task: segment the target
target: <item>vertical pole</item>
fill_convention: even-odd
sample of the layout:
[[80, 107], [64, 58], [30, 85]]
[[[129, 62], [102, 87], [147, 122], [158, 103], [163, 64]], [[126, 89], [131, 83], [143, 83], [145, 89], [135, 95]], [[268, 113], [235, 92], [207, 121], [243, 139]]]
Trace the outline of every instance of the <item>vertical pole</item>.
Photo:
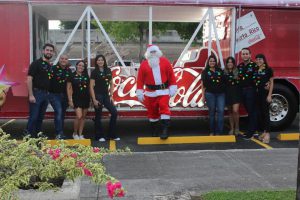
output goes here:
[[33, 28], [32, 19], [33, 21], [32, 15], [33, 15], [32, 11], [32, 7], [31, 3], [28, 3], [29, 20], [29, 45], [30, 49], [29, 47], [30, 55], [30, 64], [33, 60]]
[[209, 18], [208, 22], [209, 28], [209, 33], [208, 37], [209, 35], [208, 40], [209, 38], [208, 43], [208, 56], [212, 55], [211, 54], [212, 39], [212, 25], [210, 17]]
[[234, 57], [235, 57], [235, 48], [236, 32], [236, 8], [234, 8], [236, 7], [232, 8], [232, 12], [231, 17], [232, 20], [231, 25], [231, 46], [230, 44], [231, 48], [231, 56]]
[[85, 50], [86, 34], [86, 30], [85, 21], [84, 19], [81, 23], [82, 30], [81, 28], [82, 35], [81, 46], [82, 46], [81, 49], [81, 59], [85, 58], [86, 56]]
[[90, 27], [91, 15], [90, 11], [91, 9], [89, 5], [87, 13], [87, 66], [88, 72], [90, 75], [91, 67], [91, 35], [90, 37], [91, 31]]
[[149, 9], [149, 44], [152, 44], [152, 6], [150, 6]]
[[221, 49], [218, 35], [215, 21], [213, 12], [212, 8], [209, 8], [209, 15], [210, 15], [209, 17], [212, 22], [213, 27], [215, 35], [217, 47], [218, 52], [219, 56], [219, 59], [221, 64], [221, 68], [224, 69], [225, 65], [224, 67], [224, 63]]

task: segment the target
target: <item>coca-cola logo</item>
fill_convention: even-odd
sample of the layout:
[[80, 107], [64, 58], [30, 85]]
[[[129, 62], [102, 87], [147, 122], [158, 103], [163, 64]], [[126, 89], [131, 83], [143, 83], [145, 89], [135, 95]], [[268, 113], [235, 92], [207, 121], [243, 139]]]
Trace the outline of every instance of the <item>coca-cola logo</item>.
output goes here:
[[[171, 98], [169, 103], [170, 107], [191, 107], [189, 108], [201, 107], [204, 105], [202, 101], [202, 97], [201, 74], [202, 68], [192, 69], [194, 68], [187, 68], [175, 67], [174, 71], [177, 82], [178, 88], [176, 95]], [[139, 102], [136, 96], [136, 79], [137, 69], [131, 68], [122, 68], [117, 66], [111, 68], [113, 74], [114, 92], [114, 99], [116, 104], [133, 107], [136, 106], [143, 106], [142, 102]]]

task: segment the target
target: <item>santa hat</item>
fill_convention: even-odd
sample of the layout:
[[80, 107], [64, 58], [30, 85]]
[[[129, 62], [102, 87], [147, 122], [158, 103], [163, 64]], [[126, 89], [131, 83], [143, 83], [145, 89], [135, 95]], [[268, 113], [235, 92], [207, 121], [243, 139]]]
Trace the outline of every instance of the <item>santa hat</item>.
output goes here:
[[147, 49], [145, 54], [145, 58], [148, 59], [150, 57], [151, 53], [155, 52], [155, 54], [159, 57], [163, 56], [162, 55], [162, 52], [161, 51], [157, 45], [153, 45], [151, 44], [147, 46]]

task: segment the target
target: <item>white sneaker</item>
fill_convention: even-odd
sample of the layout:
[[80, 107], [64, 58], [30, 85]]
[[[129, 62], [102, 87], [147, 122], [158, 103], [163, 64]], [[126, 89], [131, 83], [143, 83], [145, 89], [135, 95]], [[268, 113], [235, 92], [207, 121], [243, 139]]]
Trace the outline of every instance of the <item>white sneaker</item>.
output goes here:
[[100, 138], [99, 141], [101, 142], [105, 142], [106, 141], [105, 138]]
[[83, 135], [80, 135], [79, 138], [81, 140], [85, 139]]
[[117, 137], [112, 140], [116, 141], [120, 141], [120, 139], [121, 138]]
[[76, 134], [77, 135], [73, 135], [73, 139], [77, 140], [80, 139], [78, 135]]

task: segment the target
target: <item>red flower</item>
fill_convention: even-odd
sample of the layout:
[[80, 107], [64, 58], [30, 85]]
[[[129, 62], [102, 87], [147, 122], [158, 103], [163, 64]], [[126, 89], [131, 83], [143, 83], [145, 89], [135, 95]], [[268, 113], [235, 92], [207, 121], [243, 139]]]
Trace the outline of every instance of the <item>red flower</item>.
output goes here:
[[75, 158], [79, 157], [78, 156], [76, 153], [72, 153], [71, 152], [70, 157]]
[[93, 176], [92, 172], [88, 169], [87, 168], [83, 168], [84, 174], [87, 176]]
[[94, 147], [93, 150], [94, 153], [96, 153], [100, 152], [100, 148], [96, 147]]
[[83, 167], [84, 165], [85, 164], [81, 161], [78, 161], [76, 164], [77, 167]]
[[123, 189], [121, 190], [120, 191], [117, 195], [117, 197], [124, 197], [125, 195], [125, 193]]
[[54, 151], [51, 149], [49, 149], [48, 153], [49, 155], [53, 155]]
[[118, 197], [124, 197], [125, 195], [124, 189], [123, 189], [121, 184], [120, 182], [112, 183], [110, 182], [111, 181], [107, 182], [106, 186], [108, 194], [109, 197], [113, 199], [113, 198], [117, 196]]

